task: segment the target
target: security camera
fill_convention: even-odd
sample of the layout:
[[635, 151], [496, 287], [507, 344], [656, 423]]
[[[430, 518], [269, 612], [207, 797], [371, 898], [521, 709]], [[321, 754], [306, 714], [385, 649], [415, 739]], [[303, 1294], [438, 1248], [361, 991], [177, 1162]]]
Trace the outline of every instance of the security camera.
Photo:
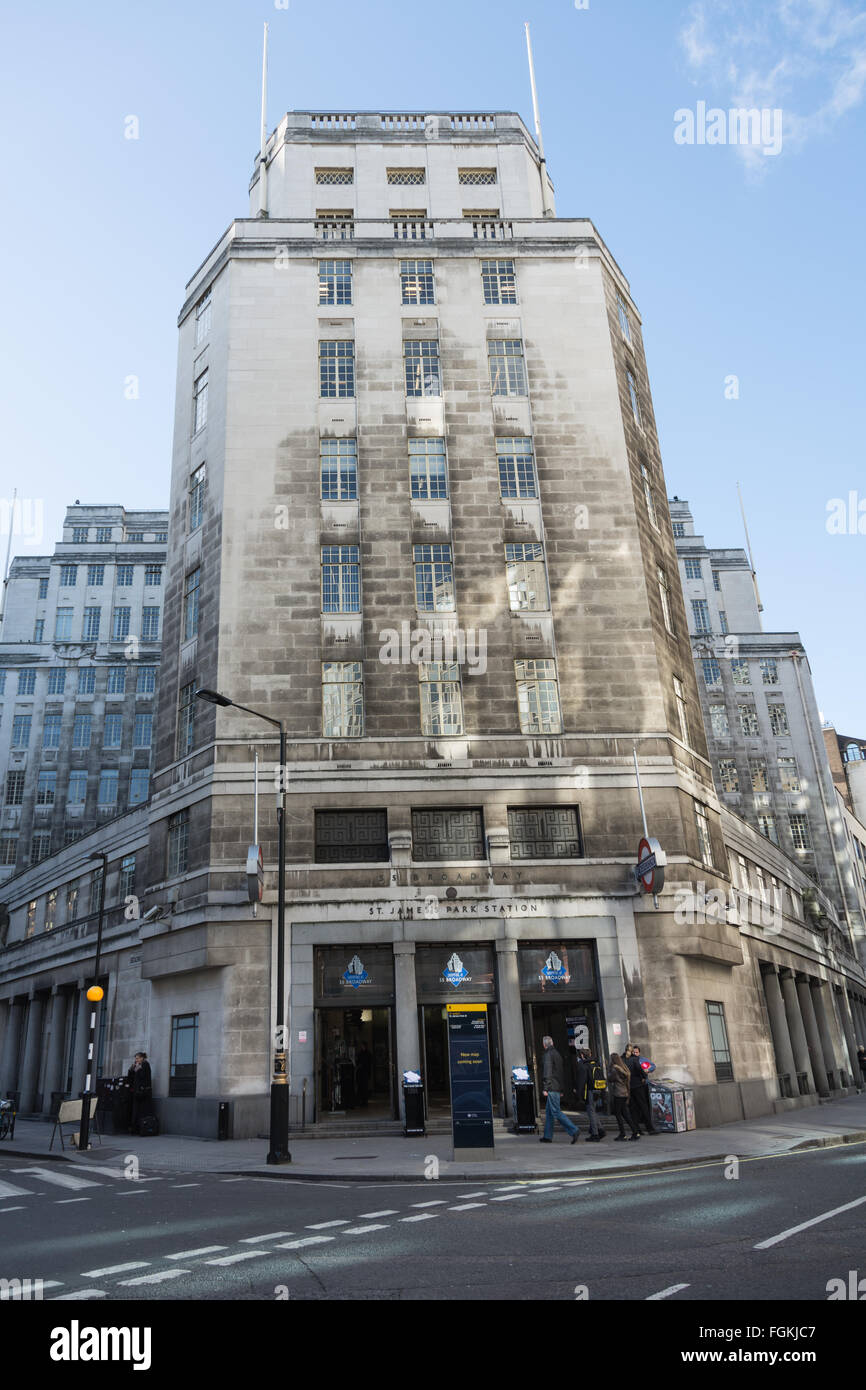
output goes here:
[[157, 905], [149, 910], [141, 919], [143, 923], [158, 920], [166, 915], [165, 909], [163, 905]]

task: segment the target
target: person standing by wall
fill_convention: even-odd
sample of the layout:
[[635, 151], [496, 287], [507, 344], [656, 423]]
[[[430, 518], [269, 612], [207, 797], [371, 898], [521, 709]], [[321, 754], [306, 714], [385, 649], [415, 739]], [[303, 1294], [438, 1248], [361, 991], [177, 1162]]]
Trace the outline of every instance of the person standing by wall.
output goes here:
[[130, 1124], [130, 1133], [137, 1133], [140, 1120], [152, 1112], [152, 1078], [150, 1065], [145, 1052], [136, 1052], [133, 1064], [126, 1075], [132, 1087], [132, 1104]]
[[632, 1132], [630, 1137], [632, 1141], [640, 1139], [640, 1133], [632, 1117], [629, 1104], [631, 1075], [628, 1066], [619, 1054], [611, 1053], [608, 1066], [608, 1079], [611, 1095], [612, 1110], [618, 1126], [619, 1132], [615, 1143], [626, 1140], [625, 1129], [623, 1121], [627, 1120]]
[[585, 1104], [589, 1130], [586, 1142], [600, 1142], [605, 1136], [604, 1128], [600, 1125], [595, 1106], [596, 1094], [595, 1080], [601, 1077], [601, 1070], [588, 1048], [576, 1049], [575, 1058], [575, 1090], [579, 1106]]
[[624, 1056], [630, 1075], [630, 1106], [633, 1123], [638, 1127], [643, 1126], [647, 1134], [656, 1134], [660, 1132], [653, 1124], [650, 1105], [648, 1081], [640, 1062], [640, 1047], [630, 1042], [627, 1046]]
[[543, 1093], [546, 1097], [544, 1133], [539, 1142], [551, 1144], [555, 1124], [557, 1120], [571, 1137], [572, 1144], [576, 1142], [580, 1132], [572, 1121], [563, 1114], [561, 1108], [561, 1098], [565, 1084], [565, 1069], [562, 1057], [555, 1047], [552, 1037], [545, 1035], [542, 1040], [544, 1051], [542, 1075]]

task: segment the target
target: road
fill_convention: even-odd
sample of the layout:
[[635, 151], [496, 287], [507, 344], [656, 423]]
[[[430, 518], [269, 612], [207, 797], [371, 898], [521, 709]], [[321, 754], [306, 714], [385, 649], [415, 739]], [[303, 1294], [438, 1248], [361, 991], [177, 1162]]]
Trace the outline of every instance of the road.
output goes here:
[[710, 1163], [609, 1178], [514, 1182], [323, 1183], [289, 1179], [153, 1170], [132, 1181], [111, 1165], [60, 1164], [4, 1155], [0, 1162], [0, 1279], [42, 1279], [44, 1300], [495, 1300], [500, 1298], [575, 1300], [826, 1300], [829, 1279], [866, 1276], [866, 1144], [740, 1162], [738, 1177], [724, 1164]]

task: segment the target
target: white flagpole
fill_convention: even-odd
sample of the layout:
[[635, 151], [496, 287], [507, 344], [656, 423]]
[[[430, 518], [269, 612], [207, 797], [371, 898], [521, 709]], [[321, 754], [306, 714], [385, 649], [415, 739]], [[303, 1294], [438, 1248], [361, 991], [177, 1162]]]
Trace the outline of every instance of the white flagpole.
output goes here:
[[525, 22], [525, 29], [533, 107], [534, 121], [540, 160], [539, 165], [543, 210], [543, 215], [547, 217], [555, 215], [551, 204], [544, 151], [532, 49], [529, 23]]
[[259, 177], [260, 182], [259, 197], [259, 216], [268, 217], [266, 150], [267, 144], [267, 69], [268, 47], [268, 22], [264, 26], [261, 93], [261, 119]]

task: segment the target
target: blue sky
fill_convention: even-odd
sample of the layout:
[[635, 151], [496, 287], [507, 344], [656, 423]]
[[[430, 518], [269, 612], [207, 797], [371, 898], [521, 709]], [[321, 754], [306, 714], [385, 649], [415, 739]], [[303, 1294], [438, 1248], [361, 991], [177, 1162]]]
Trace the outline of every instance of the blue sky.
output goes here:
[[[168, 495], [178, 312], [185, 282], [233, 217], [247, 214], [247, 187], [258, 139], [261, 21], [271, 24], [269, 128], [286, 109], [516, 109], [532, 124], [522, 22], [531, 22], [546, 148], [560, 215], [590, 217], [621, 264], [641, 311], [668, 489], [690, 502], [710, 545], [742, 544], [735, 482], [743, 485], [768, 630], [799, 630], [809, 652], [820, 708], [844, 732], [866, 734], [866, 658], [861, 633], [866, 535], [827, 533], [827, 503], [855, 492], [866, 508], [863, 432], [864, 202], [863, 177], [866, 88], [866, 7], [838, 0], [721, 0], [647, 5], [646, 0], [526, 0], [441, 0], [435, 8], [379, 3], [229, 0], [70, 5], [50, 2], [8, 9], [3, 23], [4, 75], [0, 95], [3, 126], [6, 253], [1, 271], [5, 467], [0, 493], [44, 500], [44, 539], [38, 546], [14, 536], [13, 554], [49, 551], [71, 500], [162, 507]], [[782, 111], [782, 152], [674, 142], [675, 111], [752, 104]], [[139, 119], [140, 139], [123, 138], [128, 115]], [[725, 399], [725, 378], [739, 379], [739, 399]], [[123, 395], [129, 376], [139, 378], [138, 400]]]

